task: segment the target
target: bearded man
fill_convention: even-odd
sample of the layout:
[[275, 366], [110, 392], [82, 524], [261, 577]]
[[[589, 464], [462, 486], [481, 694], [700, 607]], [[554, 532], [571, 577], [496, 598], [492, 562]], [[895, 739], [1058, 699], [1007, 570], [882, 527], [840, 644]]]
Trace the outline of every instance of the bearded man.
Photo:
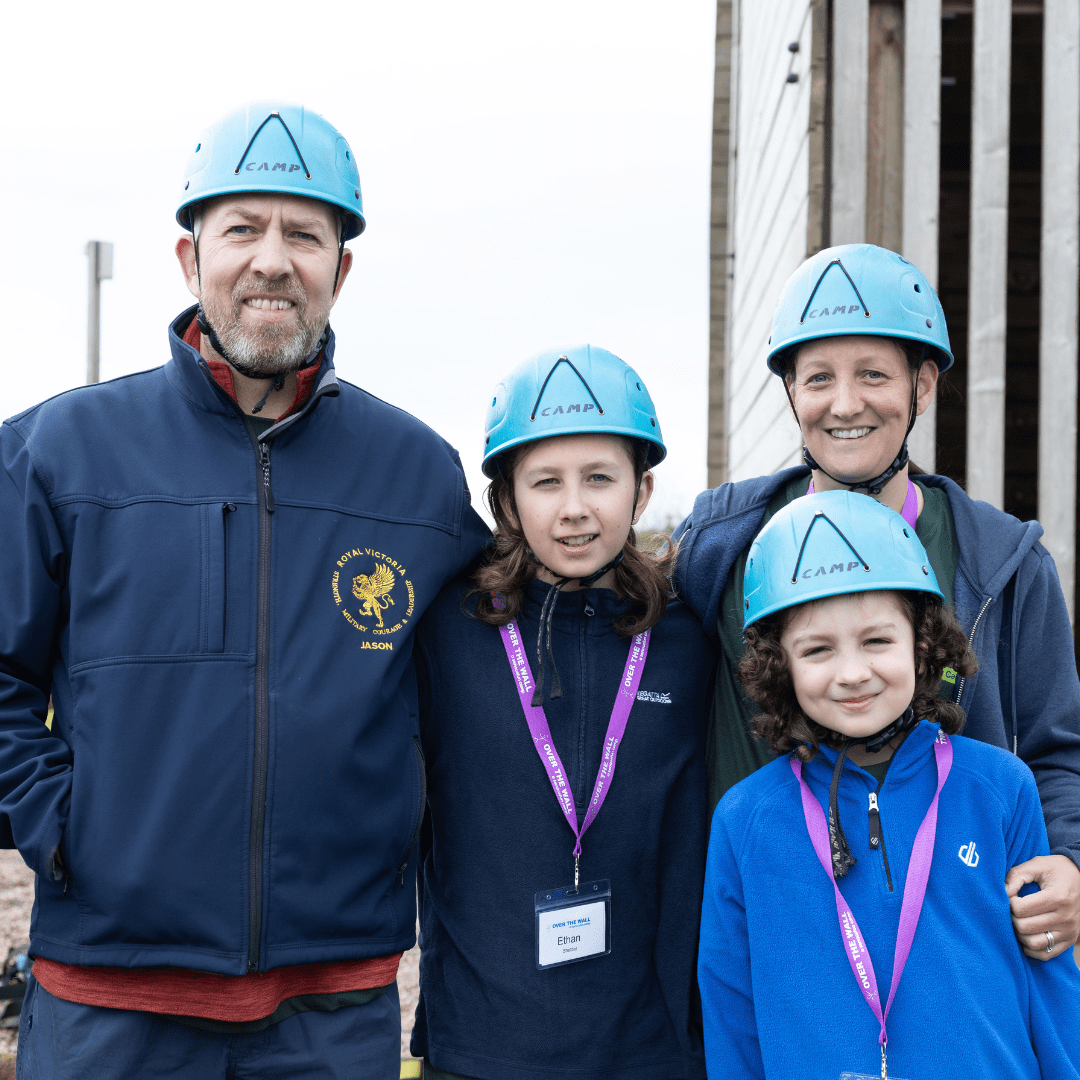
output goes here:
[[175, 247], [187, 285], [199, 301], [169, 326], [170, 360], [160, 368], [53, 397], [0, 427], [0, 809], [0, 844], [17, 847], [38, 878], [31, 934], [34, 964], [22, 1015], [18, 1071], [25, 1078], [149, 1077], [397, 1077], [399, 1057], [398, 958], [415, 940], [415, 844], [426, 800], [411, 654], [413, 628], [442, 585], [477, 557], [489, 535], [472, 508], [457, 453], [419, 421], [336, 377], [328, 318], [353, 266], [346, 242], [364, 229], [358, 172], [349, 144], [324, 118], [298, 107], [262, 105], [241, 109], [202, 133], [194, 147], [176, 220], [188, 230]]

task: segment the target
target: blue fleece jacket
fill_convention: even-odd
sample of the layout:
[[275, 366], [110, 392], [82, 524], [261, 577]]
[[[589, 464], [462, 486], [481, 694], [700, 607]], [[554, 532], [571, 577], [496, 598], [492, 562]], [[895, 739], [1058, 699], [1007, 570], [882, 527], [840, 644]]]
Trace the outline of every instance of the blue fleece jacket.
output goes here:
[[[694, 975], [706, 835], [704, 734], [714, 658], [697, 622], [683, 604], [672, 602], [653, 634], [607, 799], [582, 840], [581, 880], [611, 880], [611, 953], [561, 967], [536, 970], [533, 897], [538, 891], [572, 885], [574, 839], [532, 742], [498, 629], [461, 612], [463, 588], [446, 588], [426, 615], [418, 637], [422, 739], [427, 762], [429, 822], [421, 837], [420, 915], [421, 921], [420, 997], [411, 1049], [445, 1072], [485, 1080], [533, 1080], [561, 1075], [590, 1080], [695, 1080], [705, 1076]], [[609, 590], [589, 589], [560, 594], [553, 619], [553, 650], [564, 695], [543, 704], [582, 821], [599, 767], [605, 734], [631, 644], [613, 625], [629, 608]], [[534, 673], [539, 609], [549, 587], [533, 581], [519, 621]]]
[[[980, 664], [976, 675], [958, 681], [956, 698], [969, 717], [965, 735], [1016, 752], [1033, 770], [1042, 802], [1052, 853], [1067, 855], [1080, 865], [1080, 690], [1067, 611], [1052, 557], [1038, 541], [1043, 529], [1036, 521], [1022, 522], [984, 502], [973, 500], [953, 481], [937, 475], [919, 475], [919, 482], [946, 491], [961, 551], [954, 584], [955, 612], [969, 635]], [[679, 529], [681, 552], [675, 580], [679, 592], [715, 641], [720, 598], [728, 575], [739, 553], [749, 546], [771, 498], [781, 486], [797, 475], [810, 475], [803, 466], [773, 475], [725, 485], [699, 494], [692, 512]]]
[[[995, 1080], [1076, 1080], [1080, 1075], [1080, 976], [1070, 950], [1048, 962], [1030, 960], [1016, 947], [1003, 880], [1009, 867], [1048, 850], [1037, 790], [1028, 767], [1005, 751], [953, 735], [954, 764], [941, 794], [933, 861], [914, 941], [887, 1021], [889, 1075], [911, 1080], [983, 1077]], [[832, 885], [813, 849], [803, 815], [799, 786], [785, 755], [730, 789], [717, 807], [712, 824], [702, 921], [699, 967], [709, 1079], [836, 1080], [845, 1073], [880, 1075], [879, 1026], [854, 980], [841, 935]], [[923, 720], [903, 743], [890, 764], [878, 796], [884, 844], [876, 850], [869, 845], [868, 797], [879, 785], [870, 774], [846, 760], [838, 794], [841, 821], [857, 863], [838, 883], [864, 934], [883, 1001], [888, 998], [904, 885], [915, 834], [932, 800], [937, 781], [933, 742], [939, 728]], [[802, 774], [826, 813], [836, 751], [825, 747]]]
[[[410, 947], [414, 939], [413, 856], [423, 805], [411, 638], [420, 616], [442, 586], [480, 553], [488, 534], [470, 504], [457, 453], [416, 419], [334, 376], [332, 335], [306, 406], [253, 440], [236, 405], [211, 378], [204, 360], [180, 338], [195, 313], [191, 308], [170, 326], [171, 361], [162, 367], [55, 397], [2, 424], [0, 440], [0, 846], [16, 846], [39, 878], [30, 938], [34, 954], [72, 964], [129, 967], [169, 965], [232, 975], [303, 963], [382, 956]], [[44, 723], [50, 693], [56, 709], [51, 732]]]

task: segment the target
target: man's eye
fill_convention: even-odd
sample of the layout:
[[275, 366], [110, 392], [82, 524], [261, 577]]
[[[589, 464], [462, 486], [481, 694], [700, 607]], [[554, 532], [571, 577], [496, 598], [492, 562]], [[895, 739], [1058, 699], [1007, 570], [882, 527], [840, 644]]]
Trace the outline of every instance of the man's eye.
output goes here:
[[612, 481], [612, 477], [602, 474], [594, 474], [589, 477], [589, 482], [594, 482], [607, 483]]
[[294, 234], [296, 238], [305, 242], [318, 242], [318, 238], [310, 234], [303, 232], [298, 232]]
[[807, 384], [819, 384], [819, 385], [828, 381], [828, 377], [821, 373], [810, 376], [807, 380]]
[[244, 235], [250, 231], [251, 227], [247, 225], [236, 225], [231, 227], [228, 231], [233, 234]]

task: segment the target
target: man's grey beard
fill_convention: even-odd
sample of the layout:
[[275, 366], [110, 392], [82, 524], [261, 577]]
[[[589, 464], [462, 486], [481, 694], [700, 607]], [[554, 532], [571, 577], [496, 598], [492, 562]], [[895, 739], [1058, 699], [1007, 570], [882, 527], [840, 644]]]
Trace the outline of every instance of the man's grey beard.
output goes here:
[[[255, 277], [248, 277], [238, 282], [233, 291], [230, 308], [203, 300], [204, 312], [229, 358], [242, 367], [263, 375], [274, 375], [295, 371], [315, 348], [325, 328], [328, 316], [317, 323], [307, 320], [308, 297], [299, 281], [273, 282]], [[296, 306], [296, 322], [294, 326], [276, 325], [244, 326], [241, 321], [244, 296], [257, 293], [266, 298], [291, 300]]]

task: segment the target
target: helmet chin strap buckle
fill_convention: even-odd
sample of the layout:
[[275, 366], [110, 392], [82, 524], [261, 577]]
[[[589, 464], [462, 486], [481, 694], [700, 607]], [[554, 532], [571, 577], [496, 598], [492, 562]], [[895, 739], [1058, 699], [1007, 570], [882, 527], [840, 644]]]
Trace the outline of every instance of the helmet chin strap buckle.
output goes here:
[[862, 491], [871, 496], [877, 496], [883, 489], [909, 462], [909, 454], [906, 436], [899, 453], [888, 468], [878, 476], [865, 481], [860, 481], [853, 484], [834, 476], [826, 470], [814, 459], [805, 445], [803, 447], [803, 459], [805, 464], [813, 470], [820, 471], [836, 483], [846, 486], [852, 491]]

